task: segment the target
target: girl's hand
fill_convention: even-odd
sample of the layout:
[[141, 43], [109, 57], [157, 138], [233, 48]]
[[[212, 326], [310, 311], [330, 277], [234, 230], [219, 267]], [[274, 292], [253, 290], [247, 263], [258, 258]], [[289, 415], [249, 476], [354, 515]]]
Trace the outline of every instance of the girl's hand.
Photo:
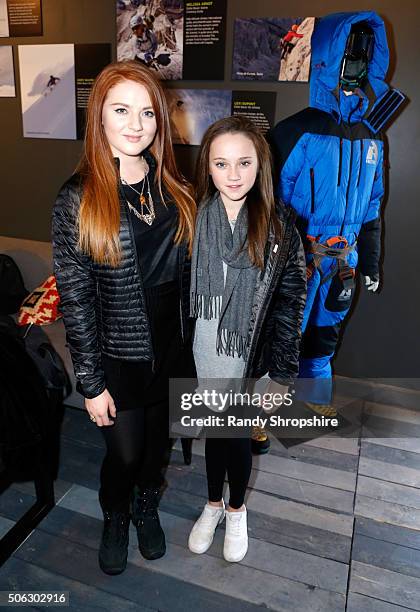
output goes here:
[[92, 399], [85, 399], [85, 407], [88, 412], [90, 417], [94, 417], [96, 425], [100, 427], [113, 425], [114, 421], [109, 418], [109, 414], [115, 418], [116, 416], [116, 408], [112, 397], [106, 388], [100, 395]]
[[[278, 402], [280, 402], [280, 396], [283, 398], [288, 391], [288, 386], [282, 385], [272, 380], [270, 378], [264, 392], [270, 399], [270, 407], [265, 408], [263, 405], [262, 407], [265, 413], [265, 414], [269, 415], [273, 414], [277, 411], [280, 406]], [[273, 395], [276, 395], [276, 402], [273, 402]]]

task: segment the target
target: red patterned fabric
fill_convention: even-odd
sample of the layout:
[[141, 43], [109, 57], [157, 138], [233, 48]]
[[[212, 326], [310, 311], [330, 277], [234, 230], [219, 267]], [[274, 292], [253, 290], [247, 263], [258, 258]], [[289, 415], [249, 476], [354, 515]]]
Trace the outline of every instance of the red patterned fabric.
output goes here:
[[52, 323], [62, 316], [58, 309], [60, 300], [57, 290], [55, 277], [52, 274], [41, 286], [37, 288], [25, 299], [20, 308], [18, 318], [18, 324], [22, 326], [30, 324], [45, 325]]

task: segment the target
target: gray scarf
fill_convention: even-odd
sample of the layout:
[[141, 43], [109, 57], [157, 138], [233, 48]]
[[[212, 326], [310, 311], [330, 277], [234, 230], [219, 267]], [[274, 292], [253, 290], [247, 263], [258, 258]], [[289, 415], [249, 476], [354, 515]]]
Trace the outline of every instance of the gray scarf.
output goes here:
[[[225, 208], [218, 191], [211, 200], [202, 204], [199, 208], [192, 257], [190, 313], [192, 317], [209, 319], [219, 318], [216, 346], [217, 353], [246, 358], [248, 349], [247, 342], [248, 331], [258, 270], [250, 261], [247, 246], [248, 218], [246, 204], [243, 205], [238, 215], [233, 233], [231, 229]], [[227, 265], [226, 284], [224, 280], [223, 261]]]

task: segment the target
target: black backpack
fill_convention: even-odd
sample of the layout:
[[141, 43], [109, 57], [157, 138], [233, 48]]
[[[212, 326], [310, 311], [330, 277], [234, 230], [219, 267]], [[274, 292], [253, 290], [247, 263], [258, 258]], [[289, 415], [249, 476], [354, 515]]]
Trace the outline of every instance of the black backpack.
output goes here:
[[17, 313], [23, 301], [30, 292], [25, 288], [22, 276], [20, 271], [14, 260], [9, 256], [5, 254], [0, 254], [0, 314], [4, 315]]
[[31, 463], [31, 449], [46, 437], [49, 414], [49, 403], [44, 381], [37, 367], [25, 349], [25, 344], [20, 335], [19, 330], [11, 318], [2, 316], [0, 320], [0, 473], [5, 469], [16, 470], [24, 463]]
[[[72, 389], [70, 380], [62, 360], [60, 356], [50, 342], [48, 337], [41, 327], [33, 325], [28, 333], [23, 336], [26, 351], [32, 359], [41, 375], [48, 394], [53, 391], [60, 392], [64, 398], [70, 394]], [[22, 334], [23, 328], [20, 329]]]

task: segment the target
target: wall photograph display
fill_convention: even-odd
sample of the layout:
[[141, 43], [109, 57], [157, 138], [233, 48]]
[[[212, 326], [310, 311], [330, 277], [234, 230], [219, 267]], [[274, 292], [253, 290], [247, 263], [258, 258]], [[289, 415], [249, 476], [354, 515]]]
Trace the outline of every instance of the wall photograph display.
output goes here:
[[0, 37], [8, 37], [9, 35], [9, 29], [7, 9], [7, 0], [0, 0]]
[[166, 80], [190, 79], [195, 80], [224, 80], [224, 58], [226, 27], [226, 10], [227, 0], [190, 1], [186, 0], [117, 0], [117, 56], [119, 61], [126, 59], [134, 59], [155, 70], [159, 78]]
[[264, 133], [274, 124], [276, 92], [251, 92], [224, 90], [167, 89], [165, 92], [168, 103], [171, 125], [173, 142], [177, 144], [192, 145], [200, 145], [205, 132], [210, 125], [218, 120], [231, 115], [245, 115], [256, 123]]
[[36, 36], [41, 36], [43, 32], [42, 21], [42, 5], [41, 0], [0, 0], [0, 37], [13, 37]]
[[77, 139], [83, 137], [84, 111], [92, 82], [96, 75], [111, 61], [111, 46], [107, 44], [77, 45], [69, 44], [47, 44], [45, 45], [26, 45], [18, 47], [19, 56], [22, 112], [24, 137], [62, 139]]
[[13, 57], [13, 51], [12, 46], [0, 46], [0, 97], [16, 97], [15, 88], [14, 70]]
[[294, 18], [262, 18], [236, 19], [234, 29], [234, 45], [232, 75], [232, 80], [294, 81], [308, 82], [309, 78], [311, 53], [311, 38], [315, 23], [315, 17], [298, 17]]

